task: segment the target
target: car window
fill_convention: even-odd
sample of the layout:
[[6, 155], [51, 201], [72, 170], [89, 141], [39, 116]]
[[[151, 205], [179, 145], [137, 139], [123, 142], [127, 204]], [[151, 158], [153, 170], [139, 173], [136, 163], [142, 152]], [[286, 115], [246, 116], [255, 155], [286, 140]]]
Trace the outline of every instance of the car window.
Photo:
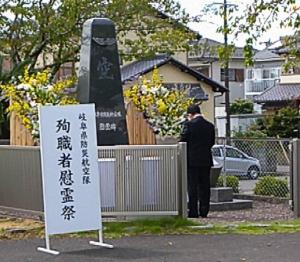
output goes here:
[[230, 148], [226, 148], [226, 157], [238, 158], [242, 158], [242, 154], [238, 151], [234, 149]]
[[212, 148], [212, 155], [216, 157], [221, 157], [221, 153], [219, 148]]

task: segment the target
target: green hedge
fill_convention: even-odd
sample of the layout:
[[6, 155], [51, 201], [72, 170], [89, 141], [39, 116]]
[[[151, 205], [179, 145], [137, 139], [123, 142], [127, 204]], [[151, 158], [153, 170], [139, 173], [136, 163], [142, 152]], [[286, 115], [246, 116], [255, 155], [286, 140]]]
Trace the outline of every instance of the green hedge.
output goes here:
[[280, 197], [287, 197], [289, 192], [288, 184], [287, 180], [284, 180], [280, 179], [270, 176], [266, 176], [259, 180], [256, 184], [254, 189], [254, 193], [257, 195], [271, 196]]
[[[228, 187], [232, 187], [234, 193], [239, 193], [239, 179], [235, 176], [226, 175], [226, 186]], [[219, 176], [217, 183], [217, 187], [224, 187], [225, 183], [225, 176]]]

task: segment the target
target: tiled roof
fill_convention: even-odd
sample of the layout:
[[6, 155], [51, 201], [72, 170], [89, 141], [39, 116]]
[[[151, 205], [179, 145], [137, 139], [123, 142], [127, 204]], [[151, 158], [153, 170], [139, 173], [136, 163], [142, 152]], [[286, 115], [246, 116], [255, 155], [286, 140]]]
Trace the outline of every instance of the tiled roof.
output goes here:
[[[201, 46], [200, 50], [196, 51], [193, 51], [189, 53], [189, 58], [200, 57], [203, 59], [207, 58], [211, 58], [218, 59], [218, 54], [217, 49], [218, 47], [223, 45], [223, 43], [207, 38], [202, 38], [197, 42], [193, 42], [193, 45], [197, 46], [199, 45]], [[244, 59], [243, 51], [243, 47], [236, 47], [232, 56], [232, 58], [237, 59]]]
[[271, 102], [280, 102], [285, 101], [300, 100], [300, 84], [296, 83], [298, 84], [278, 84], [268, 89], [260, 95], [254, 97], [254, 102], [260, 103]]
[[253, 59], [256, 60], [267, 60], [282, 59], [279, 55], [275, 53], [270, 50], [266, 49], [259, 51], [254, 55]]
[[[290, 47], [279, 47], [281, 48], [277, 48], [276, 53], [281, 54], [286, 54], [291, 52], [292, 48]], [[297, 50], [298, 54], [300, 51], [300, 47], [298, 47]]]
[[212, 87], [215, 92], [225, 92], [228, 90], [224, 86], [215, 81], [201, 73], [171, 57], [166, 55], [160, 55], [150, 59], [144, 60], [131, 63], [126, 65], [121, 68], [121, 78], [123, 84], [137, 79], [141, 76], [151, 71], [156, 67], [158, 68], [163, 65], [168, 63], [173, 65], [177, 67], [186, 73], [191, 75], [197, 79], [197, 80], [202, 81]]
[[158, 56], [156, 57], [148, 60], [136, 61], [126, 65], [121, 68], [121, 76], [122, 82], [132, 81], [136, 79], [140, 76], [150, 71], [155, 67], [157, 67], [166, 62], [166, 56]]

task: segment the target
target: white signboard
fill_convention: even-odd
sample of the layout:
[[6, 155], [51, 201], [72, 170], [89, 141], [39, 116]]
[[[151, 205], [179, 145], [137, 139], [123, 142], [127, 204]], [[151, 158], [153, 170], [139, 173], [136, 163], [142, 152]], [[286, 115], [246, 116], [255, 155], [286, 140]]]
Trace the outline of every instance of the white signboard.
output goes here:
[[95, 109], [93, 104], [86, 105], [50, 106], [43, 106], [39, 108], [40, 126], [40, 140], [43, 181], [44, 203], [44, 208], [46, 228], [46, 234], [57, 234], [101, 229], [101, 218], [98, 165], [97, 160], [97, 146], [95, 120]]

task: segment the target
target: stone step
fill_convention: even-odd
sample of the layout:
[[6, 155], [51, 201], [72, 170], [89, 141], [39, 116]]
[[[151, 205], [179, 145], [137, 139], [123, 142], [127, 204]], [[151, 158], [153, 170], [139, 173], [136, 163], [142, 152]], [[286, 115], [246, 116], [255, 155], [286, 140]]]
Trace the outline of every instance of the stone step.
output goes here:
[[210, 211], [224, 211], [235, 210], [248, 209], [252, 208], [253, 204], [253, 201], [251, 200], [245, 200], [237, 199], [233, 199], [233, 201], [225, 202], [217, 202], [219, 203], [211, 202], [210, 205]]
[[228, 202], [233, 200], [233, 191], [231, 187], [214, 187], [216, 188], [211, 188], [211, 192], [210, 201], [213, 202]]

